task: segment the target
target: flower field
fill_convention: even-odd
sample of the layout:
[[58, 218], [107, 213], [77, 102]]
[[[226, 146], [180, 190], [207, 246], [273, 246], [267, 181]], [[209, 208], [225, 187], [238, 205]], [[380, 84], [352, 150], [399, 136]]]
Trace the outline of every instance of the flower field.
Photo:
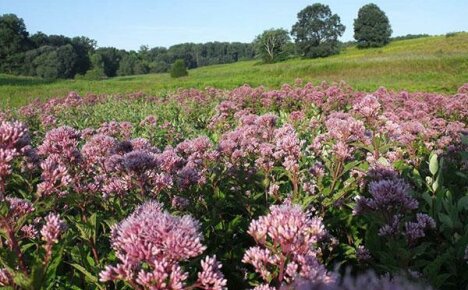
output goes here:
[[468, 83], [461, 87], [455, 95], [397, 92], [381, 88], [372, 93], [356, 91], [344, 83], [314, 85], [297, 80], [276, 90], [243, 86], [229, 91], [211, 88], [203, 90], [188, 89], [163, 97], [134, 94], [122, 96], [96, 95], [79, 96], [73, 92], [63, 98], [33, 102], [25, 107], [0, 112], [0, 285], [12, 289], [360, 289], [465, 289], [468, 279]]

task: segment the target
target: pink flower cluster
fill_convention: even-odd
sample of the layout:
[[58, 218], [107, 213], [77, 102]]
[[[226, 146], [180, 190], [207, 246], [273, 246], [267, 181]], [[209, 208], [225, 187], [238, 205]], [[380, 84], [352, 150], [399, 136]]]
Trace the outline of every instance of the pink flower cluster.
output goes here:
[[66, 223], [62, 220], [58, 214], [51, 213], [44, 218], [45, 223], [42, 228], [40, 232], [42, 241], [45, 241], [44, 247], [46, 254], [44, 264], [46, 264], [49, 262], [52, 255], [52, 249], [54, 244], [58, 243], [60, 236], [64, 233], [67, 228]]
[[0, 124], [0, 196], [4, 195], [7, 178], [12, 173], [12, 163], [15, 158], [27, 154], [31, 150], [29, 145], [30, 143], [29, 134], [27, 129], [21, 122], [13, 122], [1, 121]]
[[249, 248], [244, 255], [243, 262], [252, 265], [256, 271], [266, 283], [255, 289], [267, 289], [268, 285], [277, 286], [290, 283], [298, 277], [314, 281], [326, 283], [330, 283], [334, 281], [334, 276], [328, 273], [323, 265], [318, 261], [318, 242], [325, 236], [326, 232], [321, 220], [317, 218], [311, 218], [309, 214], [304, 212], [299, 205], [285, 203], [281, 205], [274, 205], [270, 207], [270, 213], [251, 222], [248, 232], [256, 241], [257, 246]]
[[[156, 202], [149, 201], [139, 207], [128, 217], [112, 228], [112, 245], [120, 262], [114, 266], [108, 266], [100, 275], [101, 281], [123, 280], [135, 287], [141, 287], [151, 289], [183, 289], [189, 275], [182, 270], [179, 263], [200, 255], [205, 249], [202, 243], [202, 236], [199, 231], [199, 223], [190, 216], [175, 217], [163, 210], [162, 205]], [[219, 271], [220, 266], [213, 257], [202, 261], [202, 270], [199, 274], [199, 278], [196, 285], [202, 289], [223, 289], [227, 282]]]
[[302, 143], [295, 130], [291, 125], [287, 124], [279, 128], [276, 128], [277, 116], [271, 114], [267, 114], [259, 116], [251, 114], [246, 111], [240, 111], [235, 117], [239, 119], [239, 125], [236, 129], [226, 132], [221, 138], [219, 145], [219, 149], [220, 155], [227, 167], [233, 169], [243, 169], [247, 171], [263, 170], [265, 175], [269, 176], [274, 166], [279, 163], [290, 173], [292, 181], [297, 185], [299, 172], [299, 161], [302, 155]]

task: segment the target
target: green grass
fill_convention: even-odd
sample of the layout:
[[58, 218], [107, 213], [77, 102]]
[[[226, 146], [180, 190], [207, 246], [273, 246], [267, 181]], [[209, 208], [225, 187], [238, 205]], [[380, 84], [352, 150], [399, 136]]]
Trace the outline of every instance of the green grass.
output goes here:
[[292, 83], [297, 78], [316, 83], [323, 81], [334, 82], [345, 81], [357, 90], [372, 91], [382, 86], [397, 90], [453, 93], [468, 80], [468, 33], [459, 33], [452, 37], [436, 36], [409, 40], [395, 41], [383, 48], [360, 50], [354, 47], [348, 48], [339, 55], [321, 59], [296, 59], [274, 64], [259, 64], [255, 61], [248, 61], [231, 64], [204, 67], [188, 71], [190, 76], [172, 80], [168, 74], [154, 74], [112, 78], [100, 81], [70, 80], [47, 81], [35, 78], [0, 75], [0, 97], [2, 106], [20, 106], [35, 98], [43, 99], [56, 96], [64, 96], [70, 91], [76, 91], [80, 94], [92, 93], [97, 94], [122, 94], [140, 92], [156, 95], [162, 95], [180, 88], [204, 88], [208, 86], [230, 89], [245, 84], [256, 86], [263, 85], [270, 88], [275, 88], [285, 83]]

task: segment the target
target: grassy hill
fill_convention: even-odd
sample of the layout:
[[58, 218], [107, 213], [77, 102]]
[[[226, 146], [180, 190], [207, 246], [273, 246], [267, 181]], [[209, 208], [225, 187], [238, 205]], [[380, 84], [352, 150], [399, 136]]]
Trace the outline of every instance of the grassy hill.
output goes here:
[[408, 40], [395, 41], [383, 48], [360, 50], [354, 47], [347, 48], [339, 55], [321, 59], [296, 59], [274, 64], [259, 64], [255, 61], [240, 62], [232, 64], [210, 66], [191, 70], [188, 77], [177, 79], [171, 79], [168, 74], [154, 74], [112, 78], [100, 81], [68, 80], [48, 81], [36, 78], [0, 75], [0, 101], [3, 106], [19, 106], [34, 98], [45, 98], [65, 95], [70, 91], [76, 91], [81, 94], [89, 93], [122, 94], [136, 92], [143, 92], [148, 94], [161, 95], [179, 88], [203, 88], [210, 86], [229, 89], [245, 84], [256, 86], [262, 85], [272, 88], [277, 87], [284, 83], [292, 83], [297, 78], [316, 83], [323, 81], [336, 82], [344, 80], [356, 89], [367, 91], [372, 91], [381, 86], [397, 90], [440, 92], [453, 93], [464, 83], [468, 81], [468, 33], [459, 33], [453, 36], [437, 36]]

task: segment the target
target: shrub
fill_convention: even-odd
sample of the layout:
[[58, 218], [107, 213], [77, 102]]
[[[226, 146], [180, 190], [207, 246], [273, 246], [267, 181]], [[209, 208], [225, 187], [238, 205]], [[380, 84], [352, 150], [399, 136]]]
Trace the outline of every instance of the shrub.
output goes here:
[[88, 70], [85, 75], [77, 74], [74, 79], [91, 80], [101, 80], [107, 78], [107, 77], [104, 72], [104, 70], [100, 68], [93, 68], [95, 69]]
[[188, 74], [188, 73], [184, 60], [180, 59], [178, 60], [177, 60], [172, 64], [170, 72], [170, 76], [173, 78], [177, 78], [185, 76], [189, 75]]

